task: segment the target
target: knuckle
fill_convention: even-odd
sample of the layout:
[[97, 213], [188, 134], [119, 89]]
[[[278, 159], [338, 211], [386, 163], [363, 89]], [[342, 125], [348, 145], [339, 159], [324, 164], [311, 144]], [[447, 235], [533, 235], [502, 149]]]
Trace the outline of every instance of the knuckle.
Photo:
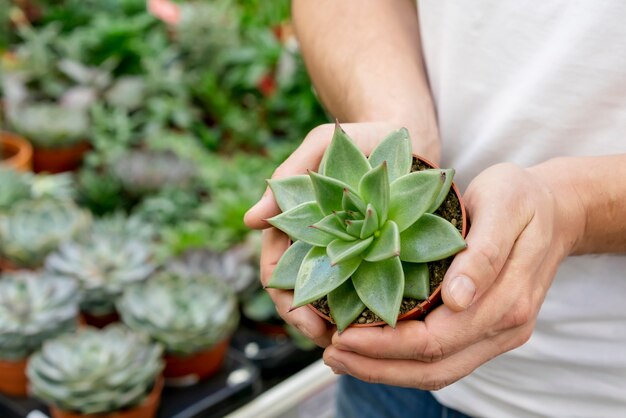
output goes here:
[[444, 349], [441, 343], [437, 340], [432, 338], [427, 340], [426, 339], [427, 343], [418, 343], [414, 345], [413, 358], [425, 362], [434, 362], [442, 360], [444, 357]]
[[494, 242], [486, 240], [482, 240], [473, 245], [473, 250], [481, 265], [486, 267], [491, 275], [496, 276], [499, 274], [502, 262], [502, 253], [499, 247]]
[[520, 299], [504, 314], [502, 322], [503, 326], [507, 329], [520, 327], [530, 322], [532, 317], [532, 311], [530, 303], [524, 299]]

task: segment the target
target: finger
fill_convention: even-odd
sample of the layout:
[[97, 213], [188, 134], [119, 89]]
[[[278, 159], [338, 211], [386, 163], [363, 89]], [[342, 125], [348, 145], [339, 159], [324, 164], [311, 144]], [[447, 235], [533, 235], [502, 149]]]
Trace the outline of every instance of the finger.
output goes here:
[[261, 281], [264, 287], [267, 285], [276, 266], [282, 256], [289, 246], [290, 244], [290, 240], [288, 236], [276, 228], [268, 228], [262, 232], [262, 248], [260, 260], [260, 269]]

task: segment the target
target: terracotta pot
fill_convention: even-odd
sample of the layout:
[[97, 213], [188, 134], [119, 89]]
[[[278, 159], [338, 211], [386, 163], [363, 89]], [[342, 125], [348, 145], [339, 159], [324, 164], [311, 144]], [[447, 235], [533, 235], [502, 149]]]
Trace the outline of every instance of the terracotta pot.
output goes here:
[[19, 171], [29, 171], [32, 169], [33, 159], [33, 148], [30, 142], [20, 136], [4, 131], [0, 131], [0, 165], [9, 167]]
[[164, 382], [162, 377], [159, 377], [155, 383], [151, 392], [142, 403], [130, 409], [108, 413], [100, 414], [83, 414], [61, 410], [54, 406], [50, 405], [50, 411], [53, 418], [151, 418], [155, 417], [159, 405]]
[[[439, 285], [431, 294], [428, 298], [409, 311], [398, 316], [398, 320], [418, 319], [423, 317], [431, 310], [440, 304], [441, 300], [441, 285]], [[460, 203], [462, 220], [462, 229], [461, 233], [464, 239], [467, 233], [467, 219], [465, 206], [460, 193], [453, 181], [452, 188]], [[387, 324], [383, 321], [376, 322], [363, 324], [352, 324], [349, 326], [358, 328], [365, 327], [381, 326]], [[307, 305], [318, 315], [330, 322], [332, 322], [331, 318], [318, 310], [312, 304]], [[439, 168], [437, 165], [422, 157], [413, 155], [427, 165], [433, 168]]]
[[8, 361], [0, 360], [0, 392], [13, 396], [27, 396], [27, 378], [26, 373], [27, 359], [16, 361]]
[[101, 329], [109, 325], [120, 321], [120, 317], [118, 313], [114, 312], [109, 314], [103, 315], [98, 316], [83, 312], [81, 312], [79, 319], [80, 325], [91, 326]]
[[83, 156], [90, 148], [89, 144], [85, 140], [72, 146], [63, 148], [41, 148], [35, 147], [33, 157], [33, 168], [36, 173], [44, 172], [53, 174], [63, 172], [72, 171], [78, 168], [82, 162]]
[[19, 267], [9, 260], [4, 258], [0, 256], [0, 272], [13, 272], [19, 270]]
[[185, 382], [193, 383], [208, 378], [217, 372], [220, 368], [224, 360], [231, 339], [227, 338], [209, 349], [189, 356], [183, 357], [171, 355], [165, 355], [165, 364], [164, 377], [169, 380], [173, 378], [172, 383]]

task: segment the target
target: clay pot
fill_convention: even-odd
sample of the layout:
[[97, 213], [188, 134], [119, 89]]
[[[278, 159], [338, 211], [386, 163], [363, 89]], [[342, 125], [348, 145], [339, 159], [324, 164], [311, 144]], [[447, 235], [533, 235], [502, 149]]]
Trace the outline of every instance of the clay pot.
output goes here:
[[159, 377], [155, 383], [152, 390], [142, 403], [130, 409], [102, 414], [83, 414], [61, 410], [54, 406], [50, 405], [50, 412], [53, 418], [155, 418], [159, 404], [164, 383], [163, 378]]
[[88, 142], [82, 141], [71, 146], [62, 148], [35, 148], [33, 156], [33, 168], [36, 173], [44, 172], [53, 174], [76, 170], [82, 162], [83, 156], [90, 148]]
[[4, 131], [0, 131], [0, 166], [5, 166], [20, 171], [29, 171], [32, 169], [33, 159], [33, 148], [30, 142], [20, 136]]
[[220, 368], [223, 362], [229, 346], [229, 337], [209, 349], [192, 355], [183, 357], [166, 354], [164, 358], [166, 363], [164, 373], [164, 377], [170, 382], [176, 385], [188, 383], [192, 384], [209, 377], [215, 374]]
[[4, 393], [11, 396], [27, 396], [27, 378], [26, 373], [27, 359], [15, 361], [8, 361], [0, 360], [0, 392]]
[[[398, 320], [420, 319], [424, 317], [428, 312], [441, 303], [441, 285], [439, 285], [431, 294], [427, 299], [423, 301], [412, 309], [398, 316]], [[453, 181], [451, 188], [458, 199], [461, 208], [462, 224], [462, 229], [461, 234], [465, 239], [467, 232], [467, 219], [465, 205], [461, 197], [462, 196]], [[383, 321], [363, 324], [351, 324], [350, 327], [360, 328], [365, 327], [381, 326], [387, 324]], [[308, 306], [318, 315], [323, 318], [332, 323], [331, 318], [318, 310], [314, 306], [310, 304]], [[439, 168], [437, 165], [422, 157], [414, 155], [414, 157], [432, 168]]]
[[19, 267], [9, 260], [4, 258], [0, 256], [0, 272], [13, 272], [19, 270]]

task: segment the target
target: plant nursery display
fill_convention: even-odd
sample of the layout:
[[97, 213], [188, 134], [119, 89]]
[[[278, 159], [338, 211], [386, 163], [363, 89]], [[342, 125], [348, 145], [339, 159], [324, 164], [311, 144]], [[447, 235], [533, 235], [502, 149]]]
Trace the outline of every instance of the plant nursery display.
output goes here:
[[[366, 309], [375, 315], [376, 321], [370, 317], [369, 324], [375, 324], [379, 319], [394, 327], [399, 316], [412, 310], [415, 315], [424, 309], [416, 302], [427, 300], [431, 294], [428, 263], [448, 258], [467, 247], [458, 227], [465, 220], [461, 210], [451, 222], [434, 213], [449, 196], [454, 170], [429, 169], [413, 172], [414, 163], [408, 131], [403, 129], [388, 135], [367, 158], [337, 124], [334, 135], [317, 172], [268, 181], [282, 213], [267, 221], [289, 235], [294, 242], [281, 258], [269, 282], [268, 287], [294, 290], [293, 308], [316, 302], [324, 296], [332, 319], [341, 331], [363, 315]], [[406, 298], [413, 300], [412, 306], [402, 311], [409, 303]]]
[[74, 331], [77, 326], [78, 305], [79, 297], [77, 286], [72, 280], [43, 273], [20, 272], [0, 274], [0, 391], [11, 395], [24, 396], [27, 391], [25, 368], [28, 357], [41, 346], [45, 340]]
[[93, 417], [95, 413], [100, 418], [151, 418], [155, 416], [162, 386], [161, 373], [163, 367], [161, 346], [156, 344], [120, 325], [112, 325], [99, 331], [89, 327], [81, 329], [76, 333], [62, 336], [45, 342], [40, 350], [31, 357], [27, 370], [31, 391], [37, 397], [49, 403], [53, 418]]
[[146, 281], [129, 287], [118, 301], [117, 307], [123, 322], [135, 331], [146, 334], [164, 346], [166, 353], [166, 366], [164, 372], [165, 378], [179, 378], [179, 381], [192, 382], [208, 377], [219, 369], [224, 357], [230, 337], [237, 326], [239, 318], [234, 292], [224, 284], [206, 275], [184, 276], [171, 272], [164, 271]]

